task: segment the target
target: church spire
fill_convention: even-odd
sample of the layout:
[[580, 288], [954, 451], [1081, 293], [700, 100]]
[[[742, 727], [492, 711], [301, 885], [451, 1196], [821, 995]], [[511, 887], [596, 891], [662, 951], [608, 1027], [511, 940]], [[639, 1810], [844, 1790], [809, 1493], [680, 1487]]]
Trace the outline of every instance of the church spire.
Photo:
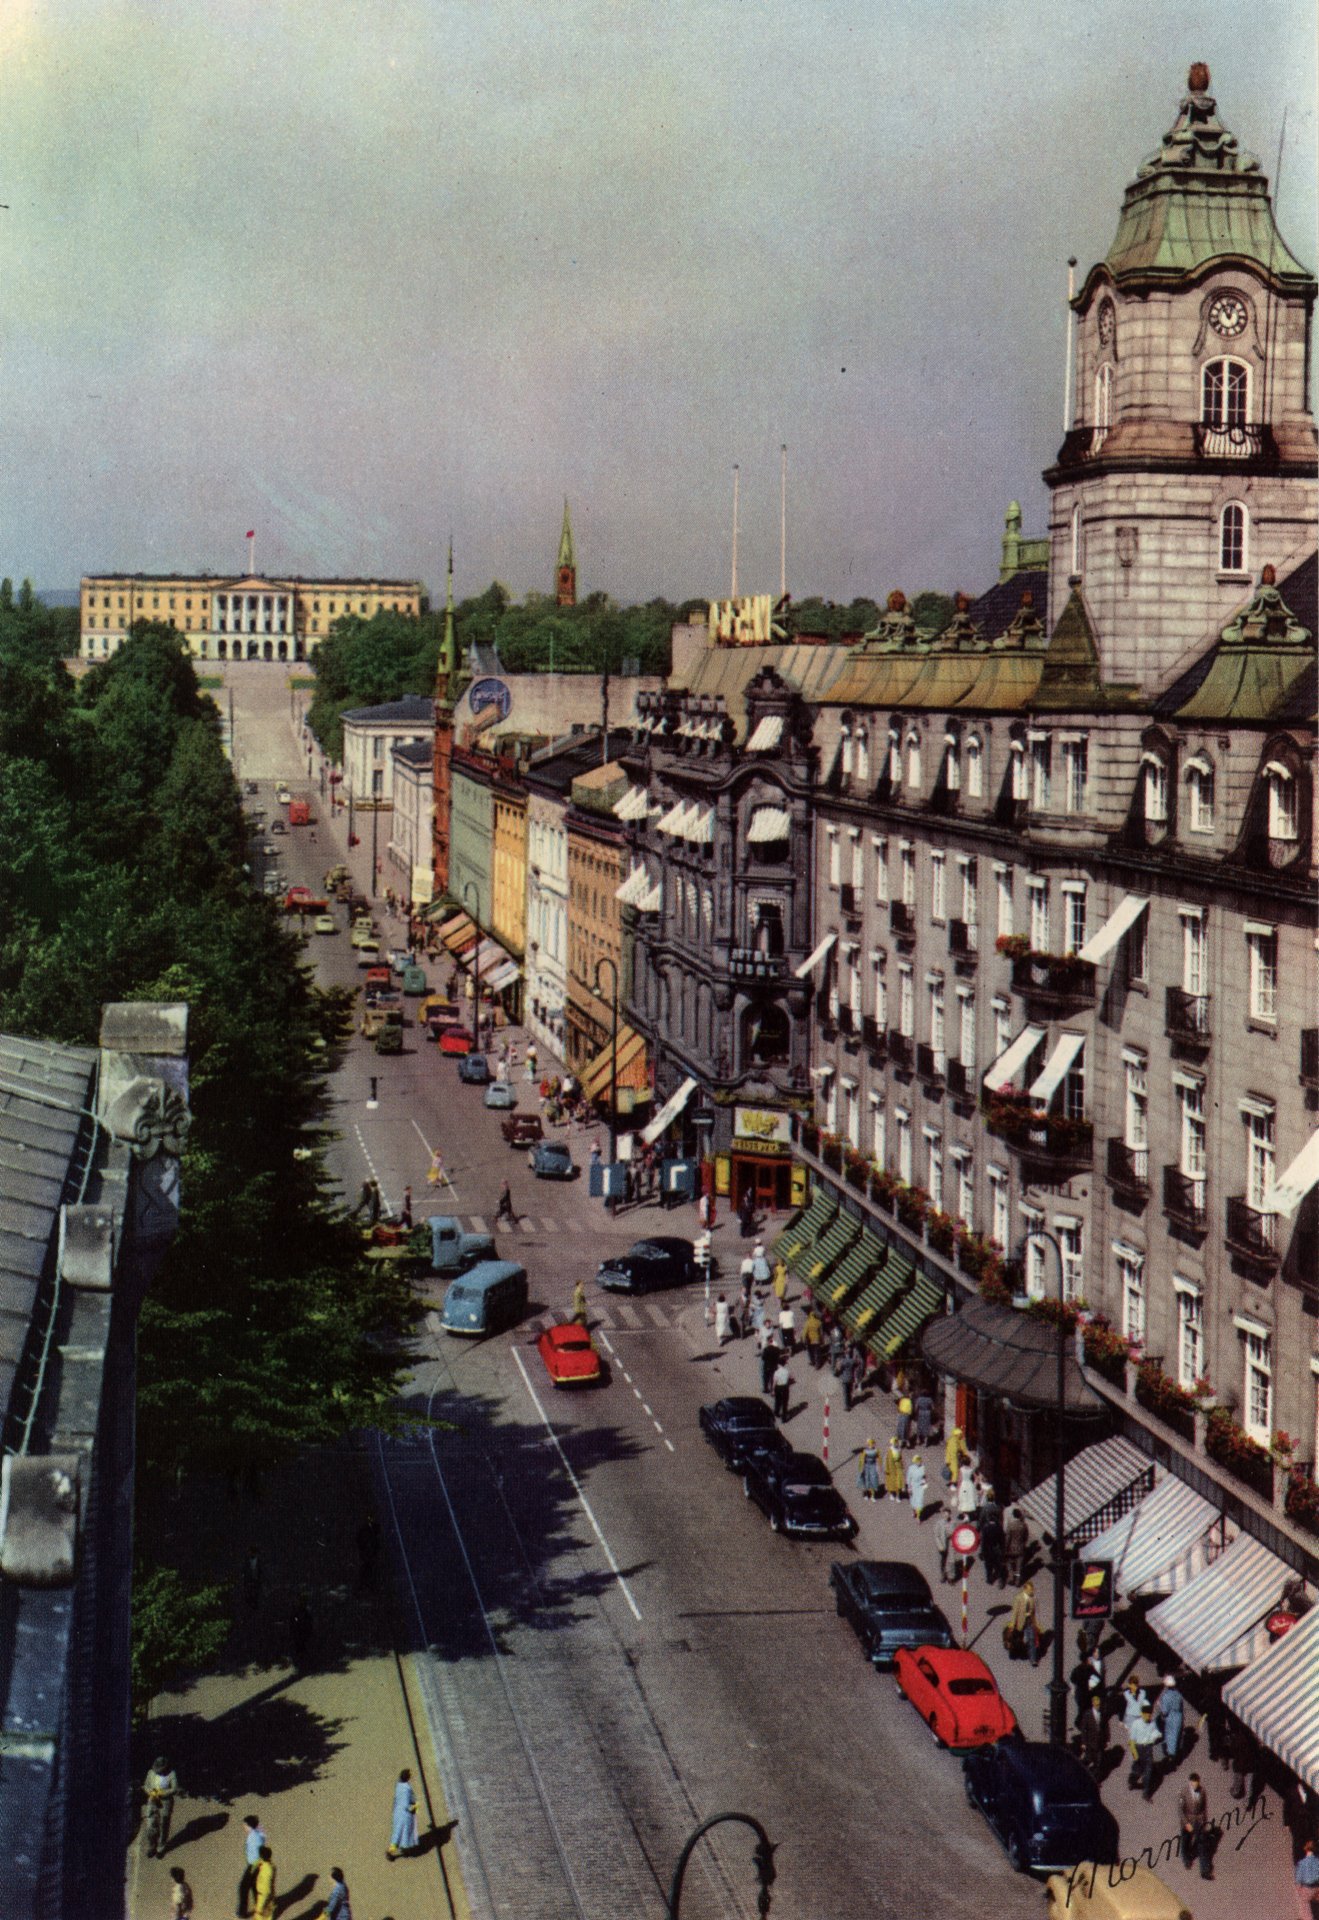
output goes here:
[[556, 565], [556, 601], [559, 606], [572, 606], [576, 604], [576, 570], [575, 553], [568, 501], [565, 496], [562, 530]]

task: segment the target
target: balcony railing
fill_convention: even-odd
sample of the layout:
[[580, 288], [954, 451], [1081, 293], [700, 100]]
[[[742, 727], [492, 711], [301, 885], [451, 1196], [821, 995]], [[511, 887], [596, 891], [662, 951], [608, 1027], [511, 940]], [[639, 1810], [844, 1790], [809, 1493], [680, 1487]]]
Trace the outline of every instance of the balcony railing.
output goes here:
[[1170, 1220], [1192, 1232], [1203, 1233], [1207, 1228], [1207, 1183], [1204, 1176], [1189, 1176], [1176, 1166], [1165, 1166], [1163, 1180], [1163, 1210]]
[[880, 1027], [874, 1015], [865, 1015], [862, 1020], [861, 1026], [863, 1043], [874, 1053], [883, 1054], [887, 1048], [887, 1031]]
[[783, 976], [786, 964], [785, 956], [764, 953], [753, 947], [733, 947], [729, 949], [728, 971], [731, 977], [748, 980], [777, 980]]
[[1262, 424], [1217, 425], [1208, 423], [1199, 423], [1194, 426], [1195, 451], [1198, 458], [1209, 460], [1278, 460], [1278, 448], [1271, 428]]
[[909, 1069], [912, 1064], [913, 1043], [911, 1037], [903, 1033], [897, 1028], [890, 1028], [888, 1038], [888, 1052], [890, 1061], [896, 1066]]
[[1096, 965], [1071, 954], [1061, 956], [1030, 952], [1012, 962], [1012, 989], [1039, 1002], [1059, 1009], [1093, 1005], [1096, 997]]
[[1132, 1147], [1120, 1138], [1113, 1137], [1108, 1140], [1107, 1175], [1109, 1183], [1120, 1191], [1145, 1197], [1149, 1189], [1149, 1151], [1147, 1147]]
[[914, 910], [902, 901], [891, 901], [890, 906], [890, 929], [894, 935], [915, 935]]
[[1319, 1087], [1319, 1028], [1302, 1029], [1300, 1055], [1300, 1077], [1302, 1084], [1311, 1087]]
[[1203, 1047], [1209, 1044], [1211, 1033], [1210, 1015], [1211, 1003], [1210, 996], [1190, 994], [1180, 989], [1169, 987], [1166, 991], [1165, 1026], [1168, 1037], [1184, 1044]]
[[1065, 1166], [1078, 1169], [1093, 1163], [1093, 1124], [1088, 1118], [1035, 1110], [1023, 1096], [988, 1095], [983, 1108], [986, 1130], [1023, 1155], [1045, 1162], [1055, 1169]]
[[969, 923], [960, 919], [953, 919], [948, 922], [949, 942], [949, 951], [958, 960], [975, 960], [978, 956], [978, 928], [976, 923]]
[[1272, 1266], [1278, 1263], [1278, 1235], [1277, 1216], [1254, 1208], [1243, 1197], [1227, 1198], [1225, 1237], [1230, 1251], [1251, 1261]]
[[960, 1059], [950, 1058], [946, 1064], [946, 1082], [949, 1092], [957, 1099], [967, 1098], [972, 1092], [972, 1072]]
[[928, 1043], [918, 1043], [916, 1050], [917, 1070], [922, 1079], [934, 1081], [943, 1079], [946, 1065], [946, 1055]]

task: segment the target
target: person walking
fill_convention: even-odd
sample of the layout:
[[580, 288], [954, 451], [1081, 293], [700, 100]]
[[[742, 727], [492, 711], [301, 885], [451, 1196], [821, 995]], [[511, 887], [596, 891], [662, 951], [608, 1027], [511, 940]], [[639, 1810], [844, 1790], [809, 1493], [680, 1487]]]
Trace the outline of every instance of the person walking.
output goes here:
[[788, 1280], [788, 1270], [782, 1259], [777, 1259], [772, 1270], [772, 1285], [775, 1296], [781, 1304], [786, 1294]]
[[343, 1870], [337, 1866], [330, 1868], [331, 1887], [324, 1909], [325, 1920], [352, 1920], [350, 1897]]
[[909, 1395], [904, 1394], [898, 1399], [897, 1414], [897, 1436], [900, 1447], [906, 1448], [914, 1443], [914, 1405]]
[[1156, 1708], [1156, 1718], [1161, 1734], [1169, 1771], [1175, 1767], [1179, 1756], [1184, 1723], [1185, 1703], [1174, 1674], [1168, 1673], [1164, 1678], [1163, 1688], [1159, 1696]]
[[718, 1297], [715, 1308], [715, 1333], [718, 1344], [722, 1347], [728, 1341], [730, 1333], [730, 1310], [725, 1296], [721, 1293]]
[[774, 1415], [777, 1420], [784, 1422], [788, 1418], [789, 1398], [792, 1381], [786, 1354], [780, 1357], [772, 1377]]
[[761, 1391], [768, 1394], [772, 1391], [774, 1374], [780, 1358], [779, 1350], [772, 1330], [767, 1323], [762, 1326], [758, 1337], [761, 1341], [760, 1353]]
[[906, 1489], [904, 1465], [901, 1451], [895, 1435], [890, 1442], [884, 1458], [884, 1485], [886, 1494], [898, 1499], [904, 1497]]
[[1005, 1573], [1007, 1582], [1015, 1587], [1020, 1585], [1023, 1577], [1025, 1562], [1029, 1546], [1029, 1529], [1019, 1506], [1013, 1506], [1004, 1527]]
[[858, 1476], [858, 1485], [865, 1500], [871, 1501], [880, 1498], [879, 1453], [877, 1442], [872, 1438], [867, 1438], [862, 1451]]
[[194, 1910], [194, 1896], [183, 1869], [176, 1865], [170, 1869], [171, 1889], [171, 1915], [176, 1919], [192, 1915]]
[[399, 1225], [405, 1229], [411, 1230], [413, 1223], [413, 1212], [412, 1191], [410, 1186], [405, 1186], [402, 1204], [399, 1217]]
[[1151, 1705], [1148, 1696], [1134, 1672], [1126, 1680], [1122, 1703], [1122, 1711], [1125, 1733], [1128, 1740], [1135, 1724], [1140, 1718], [1143, 1710]]
[[752, 1256], [752, 1275], [756, 1286], [765, 1286], [771, 1282], [771, 1270], [762, 1241], [757, 1241], [754, 1246]]
[[807, 1313], [803, 1329], [803, 1342], [811, 1369], [818, 1372], [823, 1359], [822, 1324], [816, 1308], [812, 1305]]
[[976, 1516], [980, 1505], [980, 1494], [970, 1465], [963, 1463], [956, 1493], [956, 1507], [960, 1519], [971, 1520]]
[[145, 1849], [148, 1858], [162, 1856], [167, 1848], [175, 1803], [180, 1783], [166, 1755], [159, 1755], [146, 1774], [143, 1785], [145, 1800]]
[[789, 1357], [795, 1352], [796, 1337], [795, 1313], [792, 1306], [784, 1302], [781, 1306], [778, 1317], [779, 1343]]
[[980, 1522], [981, 1534], [981, 1552], [986, 1583], [998, 1587], [1004, 1585], [1005, 1534], [1001, 1511], [996, 1501], [990, 1501], [982, 1511]]
[[1004, 1638], [1010, 1657], [1016, 1659], [1024, 1653], [1028, 1656], [1032, 1667], [1037, 1666], [1039, 1661], [1039, 1625], [1033, 1583], [1027, 1579], [1016, 1593], [1008, 1620], [1004, 1629]]
[[1149, 1801], [1153, 1798], [1155, 1761], [1160, 1740], [1159, 1728], [1154, 1718], [1153, 1709], [1147, 1704], [1129, 1729], [1129, 1746], [1132, 1762], [1128, 1783], [1132, 1788], [1139, 1786], [1144, 1800]]
[[850, 1345], [844, 1357], [842, 1373], [842, 1382], [844, 1390], [845, 1409], [850, 1410], [859, 1395], [865, 1371], [865, 1361], [861, 1350], [854, 1345]]
[[254, 1879], [253, 1894], [253, 1920], [275, 1920], [275, 1898], [276, 1876], [272, 1851], [269, 1845], [263, 1845], [260, 1850]]
[[1295, 1882], [1297, 1920], [1314, 1920], [1314, 1916], [1319, 1914], [1319, 1861], [1314, 1840], [1308, 1839], [1304, 1842], [1302, 1852], [1296, 1863], [1294, 1878]]
[[1080, 1714], [1078, 1725], [1081, 1760], [1096, 1779], [1101, 1778], [1108, 1749], [1109, 1729], [1102, 1695], [1095, 1691]]
[[935, 1410], [934, 1401], [928, 1389], [922, 1389], [915, 1401], [916, 1434], [917, 1442], [923, 1449], [929, 1445], [934, 1433]]
[[927, 1478], [922, 1456], [918, 1453], [914, 1453], [906, 1471], [907, 1490], [913, 1513], [918, 1523], [922, 1520], [927, 1498]]
[[501, 1186], [496, 1214], [496, 1225], [506, 1221], [510, 1226], [516, 1224], [516, 1219], [509, 1182], [506, 1178]]
[[1198, 1859], [1201, 1878], [1208, 1879], [1213, 1877], [1212, 1860], [1209, 1842], [1209, 1816], [1206, 1796], [1199, 1774], [1192, 1771], [1180, 1796], [1179, 1807], [1182, 1859], [1187, 1871]]
[[411, 1851], [418, 1845], [417, 1804], [411, 1784], [411, 1770], [406, 1768], [399, 1773], [393, 1797], [391, 1834], [386, 1857], [392, 1862], [403, 1852]]
[[749, 1189], [744, 1192], [738, 1208], [738, 1213], [741, 1236], [744, 1239], [752, 1239], [755, 1231], [755, 1206], [754, 1197]]
[[948, 1584], [950, 1577], [948, 1567], [952, 1528], [952, 1518], [946, 1505], [941, 1502], [934, 1525], [934, 1539], [939, 1558], [941, 1584]]
[[238, 1883], [235, 1912], [239, 1920], [246, 1920], [253, 1895], [262, 1848], [268, 1844], [267, 1836], [256, 1814], [246, 1814], [243, 1819], [245, 1864]]

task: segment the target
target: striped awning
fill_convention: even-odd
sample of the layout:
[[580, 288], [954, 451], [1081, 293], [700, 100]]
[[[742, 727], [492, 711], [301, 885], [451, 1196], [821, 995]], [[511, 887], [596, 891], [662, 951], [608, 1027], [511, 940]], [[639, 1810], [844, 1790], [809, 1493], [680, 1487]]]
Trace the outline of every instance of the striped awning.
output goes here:
[[829, 931], [808, 957], [794, 969], [795, 978], [804, 978], [813, 973], [837, 941], [837, 931]]
[[784, 720], [782, 715], [765, 715], [758, 722], [746, 744], [746, 752], [772, 751], [777, 748], [782, 736]]
[[[649, 1087], [644, 1039], [627, 1025], [620, 1025], [618, 1036], [617, 1086], [620, 1090], [645, 1091]], [[589, 1097], [608, 1099], [614, 1077], [612, 1062], [614, 1048], [612, 1039], [580, 1075], [581, 1090]]]
[[621, 904], [637, 905], [651, 886], [650, 877], [644, 865], [635, 866], [625, 880], [616, 888], [615, 897]]
[[479, 971], [484, 976], [506, 961], [509, 957], [499, 942], [487, 935], [473, 952], [464, 955], [464, 964], [474, 972]]
[[1316, 1131], [1286, 1169], [1269, 1188], [1264, 1197], [1262, 1210], [1268, 1213], [1291, 1217], [1319, 1179], [1319, 1131]]
[[761, 805], [754, 809], [748, 826], [747, 839], [749, 844], [771, 844], [788, 838], [790, 834], [790, 817], [786, 809], [770, 805]]
[[1309, 1613], [1224, 1687], [1223, 1698], [1227, 1707], [1313, 1791], [1319, 1791], [1319, 1608]]
[[1070, 1070], [1086, 1044], [1084, 1033], [1064, 1032], [1049, 1053], [1044, 1067], [1029, 1089], [1030, 1097], [1046, 1107]]
[[642, 895], [635, 903], [640, 912], [660, 912], [662, 908], [662, 881], [656, 881], [649, 891]]
[[471, 918], [464, 913], [444, 925], [440, 930], [440, 937], [443, 943], [452, 953], [456, 953], [470, 943], [476, 936], [477, 930]]
[[[1068, 1541], [1084, 1545], [1120, 1515], [1125, 1508], [1135, 1505], [1152, 1484], [1153, 1468], [1150, 1460], [1122, 1436], [1113, 1436], [1084, 1449], [1064, 1465], [1064, 1534]], [[1053, 1535], [1055, 1525], [1056, 1475], [1051, 1475], [1018, 1501], [1024, 1513], [1040, 1531]]]
[[1172, 1594], [1208, 1565], [1208, 1534], [1221, 1522], [1219, 1511], [1182, 1481], [1169, 1474], [1140, 1503], [1088, 1544], [1087, 1556], [1111, 1560], [1116, 1590], [1123, 1596], [1143, 1594]]
[[1147, 1617], [1150, 1627], [1195, 1670], [1218, 1670], [1242, 1665], [1261, 1655], [1270, 1643], [1264, 1617], [1276, 1609], [1289, 1568], [1252, 1536], [1242, 1533], [1206, 1570], [1152, 1610]]
[[494, 967], [489, 976], [483, 978], [482, 984], [491, 991], [502, 992], [521, 977], [521, 969], [517, 962], [506, 958]]
[[1045, 1029], [1028, 1024], [1014, 1039], [988, 1070], [985, 1076], [985, 1085], [993, 1091], [1008, 1087], [1045, 1035]]
[[647, 815], [649, 803], [645, 788], [633, 785], [615, 804], [613, 810], [616, 817], [626, 821], [634, 821], [644, 819]]
[[1148, 898], [1127, 894], [1099, 930], [1079, 949], [1078, 958], [1095, 964], [1109, 954], [1148, 906]]
[[653, 1144], [685, 1107], [696, 1087], [697, 1083], [694, 1078], [688, 1077], [643, 1130], [642, 1137], [645, 1144]]

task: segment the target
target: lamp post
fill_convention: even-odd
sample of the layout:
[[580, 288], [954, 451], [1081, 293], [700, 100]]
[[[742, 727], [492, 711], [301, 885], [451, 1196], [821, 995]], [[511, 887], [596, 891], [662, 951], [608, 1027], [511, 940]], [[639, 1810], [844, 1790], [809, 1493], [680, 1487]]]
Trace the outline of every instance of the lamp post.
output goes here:
[[697, 1844], [710, 1829], [722, 1823], [739, 1823], [750, 1828], [758, 1839], [753, 1855], [759, 1886], [757, 1910], [763, 1920], [770, 1912], [770, 1889], [775, 1878], [773, 1858], [775, 1849], [764, 1828], [756, 1818], [739, 1812], [726, 1812], [712, 1816], [697, 1826], [686, 1842], [676, 1864], [666, 1907], [666, 1920], [679, 1920], [681, 1894], [688, 1862]]
[[376, 898], [378, 879], [378, 823], [380, 799], [379, 791], [373, 781], [371, 886], [370, 888], [372, 899]]
[[1066, 1746], [1068, 1690], [1064, 1674], [1065, 1578], [1065, 1487], [1064, 1442], [1066, 1415], [1066, 1374], [1067, 1336], [1065, 1306], [1065, 1270], [1061, 1247], [1055, 1235], [1043, 1228], [1033, 1228], [1023, 1243], [1024, 1264], [1028, 1265], [1031, 1239], [1046, 1241], [1054, 1248], [1058, 1272], [1058, 1316], [1056, 1353], [1055, 1448], [1056, 1453], [1054, 1531], [1052, 1558], [1053, 1592], [1053, 1616], [1051, 1676], [1047, 1686], [1049, 1735], [1052, 1745]]
[[479, 889], [475, 882], [470, 880], [462, 882], [462, 893], [465, 906], [470, 893], [474, 900], [472, 915], [478, 937], [473, 953], [473, 1029], [478, 1051], [480, 1050], [481, 1022], [480, 993], [480, 954], [482, 935], [479, 914]]
[[617, 1163], [617, 1088], [618, 1016], [618, 967], [612, 956], [604, 955], [596, 961], [594, 973], [594, 990], [598, 996], [602, 994], [600, 979], [601, 968], [607, 966], [612, 975], [612, 1026], [610, 1092], [610, 1152], [611, 1186], [605, 1201], [611, 1214], [617, 1209], [612, 1186], [612, 1170]]

